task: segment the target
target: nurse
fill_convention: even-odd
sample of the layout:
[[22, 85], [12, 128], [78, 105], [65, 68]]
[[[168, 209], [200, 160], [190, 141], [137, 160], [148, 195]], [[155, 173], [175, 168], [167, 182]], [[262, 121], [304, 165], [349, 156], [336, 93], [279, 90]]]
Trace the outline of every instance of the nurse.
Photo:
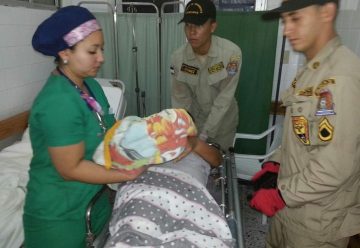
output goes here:
[[[32, 40], [33, 49], [45, 55], [54, 57], [57, 67], [51, 73], [47, 81], [35, 100], [32, 107], [29, 121], [31, 142], [34, 154], [30, 166], [29, 179], [23, 217], [25, 234], [25, 247], [30, 248], [49, 248], [64, 247], [68, 248], [85, 247], [85, 209], [91, 198], [101, 189], [103, 184], [120, 182], [132, 180], [142, 173], [145, 167], [136, 170], [131, 174], [124, 174], [112, 169], [108, 170], [92, 161], [94, 151], [103, 138], [104, 132], [115, 123], [114, 116], [109, 113], [109, 104], [99, 84], [94, 79], [101, 65], [104, 61], [103, 52], [104, 41], [101, 28], [95, 18], [87, 9], [77, 6], [69, 6], [60, 9], [43, 22], [37, 29]], [[95, 205], [92, 224], [97, 235], [101, 231], [110, 216], [111, 208], [108, 200], [105, 196]]]

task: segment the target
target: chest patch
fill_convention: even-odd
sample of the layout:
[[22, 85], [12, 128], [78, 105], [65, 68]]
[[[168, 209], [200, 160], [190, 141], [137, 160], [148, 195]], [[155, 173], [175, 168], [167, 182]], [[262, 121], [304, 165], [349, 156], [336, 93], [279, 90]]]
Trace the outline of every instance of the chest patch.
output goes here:
[[221, 71], [224, 67], [224, 65], [222, 61], [218, 63], [213, 65], [210, 67], [208, 69], [209, 74], [213, 74]]
[[319, 98], [317, 106], [317, 110], [315, 114], [317, 116], [322, 116], [335, 115], [333, 99], [331, 91], [327, 89], [323, 89], [318, 92]]
[[310, 145], [309, 133], [308, 120], [303, 116], [293, 116], [292, 119], [293, 129], [294, 133], [301, 142], [305, 145]]
[[326, 117], [320, 122], [319, 126], [319, 130], [318, 135], [319, 139], [325, 142], [331, 140], [333, 136], [334, 128], [330, 123]]
[[192, 75], [197, 75], [199, 70], [199, 68], [185, 64], [184, 62], [181, 66], [181, 71]]
[[313, 87], [307, 87], [307, 88], [300, 90], [297, 92], [297, 95], [302, 96], [312, 96], [313, 94]]

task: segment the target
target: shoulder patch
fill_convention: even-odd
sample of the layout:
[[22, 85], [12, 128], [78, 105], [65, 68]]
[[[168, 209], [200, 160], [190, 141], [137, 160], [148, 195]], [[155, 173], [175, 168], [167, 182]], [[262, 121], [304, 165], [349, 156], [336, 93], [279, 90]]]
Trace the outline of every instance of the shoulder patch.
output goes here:
[[239, 65], [240, 60], [240, 56], [238, 55], [235, 55], [231, 56], [227, 65], [226, 69], [228, 73], [229, 76], [233, 76], [237, 73]]

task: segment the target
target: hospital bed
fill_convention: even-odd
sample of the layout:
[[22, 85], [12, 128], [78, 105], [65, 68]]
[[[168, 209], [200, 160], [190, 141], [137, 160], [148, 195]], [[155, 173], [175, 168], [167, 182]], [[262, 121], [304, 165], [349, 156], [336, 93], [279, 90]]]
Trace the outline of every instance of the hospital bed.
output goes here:
[[[23, 241], [22, 215], [28, 177], [28, 168], [32, 155], [29, 134], [27, 126], [27, 121], [29, 113], [29, 111], [16, 115], [0, 122], [0, 140], [8, 140], [9, 137], [20, 136], [20, 139], [0, 151], [0, 230], [0, 247], [7, 248], [20, 247]], [[236, 242], [235, 246], [242, 248], [244, 247], [241, 211], [239, 206], [236, 170], [233, 153], [229, 152], [224, 155], [223, 164], [208, 178], [214, 183], [207, 187], [212, 195], [220, 195], [217, 200], [217, 205], [225, 217], [232, 235]], [[123, 96], [125, 88], [122, 82], [118, 80], [98, 79], [103, 87], [104, 91], [107, 96], [116, 116], [120, 118], [124, 115], [126, 106]], [[96, 238], [92, 232], [91, 225], [91, 210], [100, 194], [108, 189], [105, 186], [101, 192], [89, 203], [85, 218], [87, 219], [87, 243], [88, 247], [103, 247], [108, 236], [108, 228], [104, 229], [103, 233]], [[112, 100], [115, 96], [119, 100]], [[115, 90], [118, 94], [113, 94]]]

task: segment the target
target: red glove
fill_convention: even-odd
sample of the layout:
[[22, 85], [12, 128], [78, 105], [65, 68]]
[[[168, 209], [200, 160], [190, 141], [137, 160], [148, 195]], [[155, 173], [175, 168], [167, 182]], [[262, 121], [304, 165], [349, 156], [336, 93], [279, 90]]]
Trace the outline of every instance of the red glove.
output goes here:
[[254, 190], [255, 191], [256, 191], [262, 188], [266, 189], [275, 188], [277, 187], [277, 182], [279, 167], [280, 167], [279, 163], [271, 161], [266, 162], [262, 164], [262, 169], [255, 174], [251, 179], [253, 184]]
[[267, 172], [278, 173], [280, 165], [279, 163], [272, 161], [267, 161], [262, 164], [262, 169], [255, 174], [251, 179], [253, 182], [256, 181], [263, 175]]
[[278, 211], [284, 208], [285, 207], [285, 203], [282, 198], [278, 190], [279, 189], [261, 189], [255, 192], [254, 192], [253, 196], [250, 202], [250, 206], [263, 213], [269, 217], [273, 216]]

